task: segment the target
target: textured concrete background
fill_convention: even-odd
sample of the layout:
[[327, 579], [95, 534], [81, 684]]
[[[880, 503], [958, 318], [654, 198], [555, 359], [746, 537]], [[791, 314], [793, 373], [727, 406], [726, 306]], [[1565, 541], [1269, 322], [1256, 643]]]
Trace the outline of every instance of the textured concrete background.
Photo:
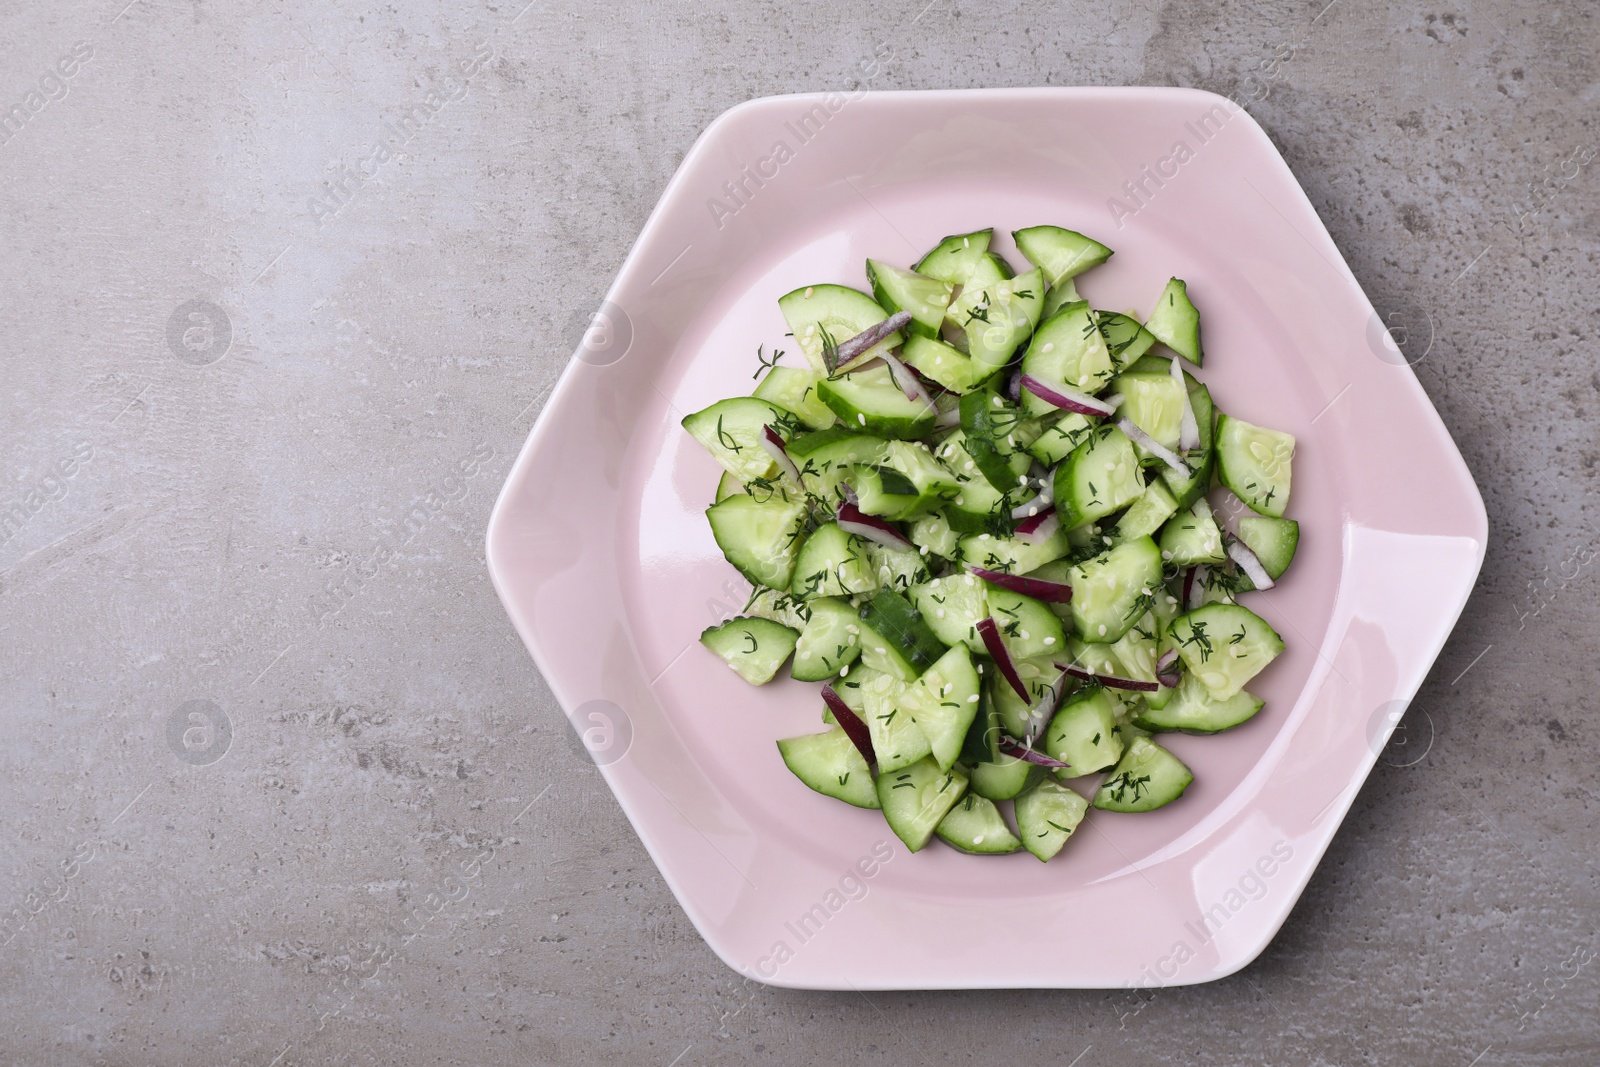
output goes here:
[[[1600, 1061], [1595, 678], [1600, 581], [1594, 573], [1600, 164], [1580, 164], [1600, 140], [1600, 25], [1592, 3], [1088, 1], [1069, 5], [668, 3], [610, 9], [558, 0], [394, 5], [63, 0], [0, 11], [0, 108], [24, 107], [0, 137], [0, 360], [0, 700], [0, 1062], [23, 1064], [588, 1064], [911, 1063], [1592, 1065]], [[1406, 336], [1406, 350], [1484, 489], [1494, 537], [1480, 585], [1453, 638], [1285, 929], [1257, 964], [1222, 983], [1155, 993], [798, 994], [745, 985], [701, 944], [573, 737], [492, 596], [481, 552], [493, 495], [592, 309], [694, 136], [724, 108], [757, 95], [841, 87], [882, 41], [895, 51], [876, 88], [1182, 83], [1238, 95], [1279, 143], [1366, 289]], [[471, 856], [482, 857], [466, 893], [403, 945], [387, 933], [395, 915]], [[441, 108], [387, 161], [366, 149], [432, 90]]]

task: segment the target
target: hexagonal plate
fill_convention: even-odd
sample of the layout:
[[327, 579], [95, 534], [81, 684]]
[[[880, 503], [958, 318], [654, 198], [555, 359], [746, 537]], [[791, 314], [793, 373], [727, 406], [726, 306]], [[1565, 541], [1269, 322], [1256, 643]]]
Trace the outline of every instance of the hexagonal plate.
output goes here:
[[[1004, 90], [781, 97], [752, 101], [718, 118], [687, 155], [612, 287], [605, 313], [547, 403], [496, 505], [487, 541], [495, 587], [555, 695], [602, 755], [604, 776], [696, 927], [728, 965], [769, 983], [806, 988], [1098, 987], [1199, 982], [1225, 976], [1256, 957], [1285, 919], [1393, 726], [1392, 710], [1415, 693], [1463, 607], [1485, 552], [1486, 520], [1480, 496], [1448, 434], [1278, 152], [1252, 119], [1222, 98], [1189, 89]], [[1025, 855], [976, 859], [938, 845], [910, 856], [878, 815], [812, 794], [782, 767], [773, 740], [822, 728], [817, 687], [785, 679], [752, 689], [696, 643], [701, 629], [741, 607], [747, 586], [720, 557], [703, 516], [720, 470], [678, 426], [682, 415], [752, 387], [756, 345], [790, 347], [775, 298], [795, 286], [832, 280], [862, 286], [867, 255], [909, 264], [943, 235], [992, 225], [1000, 235], [1033, 223], [1065, 224], [1111, 244], [1117, 255], [1081, 282], [1094, 306], [1146, 313], [1169, 275], [1184, 277], [1203, 315], [1207, 381], [1221, 409], [1298, 437], [1292, 511], [1304, 532], [1294, 570], [1251, 604], [1287, 638], [1289, 651], [1251, 686], [1268, 704], [1249, 724], [1218, 737], [1170, 737], [1198, 779], [1183, 800], [1152, 815], [1091, 814], [1079, 836], [1049, 865]]]

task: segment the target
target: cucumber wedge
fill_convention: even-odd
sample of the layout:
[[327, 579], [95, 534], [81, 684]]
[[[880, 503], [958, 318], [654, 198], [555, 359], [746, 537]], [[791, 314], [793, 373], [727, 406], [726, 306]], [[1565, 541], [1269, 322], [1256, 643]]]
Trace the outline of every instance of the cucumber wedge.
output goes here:
[[1060, 774], [1074, 778], [1113, 766], [1122, 757], [1123, 745], [1120, 736], [1115, 733], [1117, 703], [1106, 689], [1095, 684], [1071, 696], [1061, 705], [1045, 733], [1042, 751], [1069, 766]]
[[1171, 623], [1168, 633], [1188, 671], [1201, 682], [1216, 700], [1226, 700], [1234, 696], [1284, 650], [1284, 643], [1273, 628], [1249, 609], [1235, 604], [1214, 603], [1206, 605], [1179, 616]]
[[1006, 755], [999, 755], [996, 760], [977, 763], [972, 766], [969, 773], [971, 792], [991, 800], [997, 801], [1013, 799], [1044, 775], [1044, 768], [1032, 763]]
[[1145, 324], [1145, 328], [1164, 344], [1196, 366], [1202, 365], [1203, 354], [1201, 342], [1199, 314], [1187, 294], [1185, 282], [1174, 277], [1170, 279]]
[[777, 463], [761, 444], [764, 430], [770, 425], [785, 439], [799, 426], [799, 418], [788, 409], [758, 397], [737, 397], [721, 401], [684, 418], [681, 425], [719, 461], [725, 469], [746, 484], [758, 479], [770, 479], [778, 473]]
[[1237, 523], [1239, 538], [1258, 558], [1269, 577], [1275, 581], [1287, 571], [1294, 557], [1299, 542], [1299, 524], [1294, 520], [1251, 515], [1240, 518]]
[[907, 683], [912, 682], [944, 655], [946, 647], [907, 598], [892, 589], [882, 589], [859, 608], [863, 666], [887, 673]]
[[1157, 338], [1138, 321], [1130, 316], [1116, 312], [1096, 311], [1095, 316], [1113, 361], [1117, 366], [1126, 367], [1132, 365], [1149, 351], [1157, 342]]
[[[1118, 369], [1088, 303], [1079, 301], [1067, 305], [1039, 325], [1021, 362], [1022, 371], [1047, 383], [1056, 382], [1087, 393], [1098, 393], [1114, 378]], [[1022, 394], [1024, 409], [1033, 415], [1047, 415], [1059, 410], [1025, 389]]]
[[912, 587], [908, 594], [924, 621], [943, 643], [950, 645], [963, 644], [972, 652], [983, 652], [984, 644], [976, 629], [976, 623], [989, 615], [986, 595], [988, 584], [969, 573], [955, 573]]
[[1147, 707], [1134, 715], [1133, 722], [1142, 728], [1153, 731], [1178, 731], [1200, 734], [1216, 733], [1240, 725], [1255, 716], [1265, 706], [1263, 701], [1242, 690], [1227, 699], [1218, 699], [1193, 675], [1186, 674], [1170, 699], [1161, 708]]
[[1107, 516], [1130, 505], [1144, 492], [1145, 484], [1137, 455], [1129, 438], [1114, 426], [1102, 425], [1096, 429], [1059, 464], [1054, 477], [1054, 500], [1063, 528], [1074, 528]]
[[908, 338], [901, 351], [901, 360], [946, 389], [959, 394], [970, 392], [995, 375], [1000, 368], [974, 362], [968, 355], [941, 340], [917, 335]]
[[812, 370], [775, 365], [763, 377], [752, 395], [769, 401], [785, 410], [793, 412], [804, 426], [812, 430], [823, 430], [835, 424], [835, 415], [819, 399], [816, 388], [823, 376]]
[[845, 532], [834, 521], [820, 525], [807, 537], [796, 555], [795, 567], [790, 590], [795, 597], [804, 600], [820, 597], [839, 597], [874, 592], [880, 585], [868, 558], [865, 544], [858, 538]]
[[1275, 518], [1282, 518], [1290, 497], [1292, 461], [1296, 443], [1293, 435], [1256, 426], [1228, 415], [1219, 415], [1216, 442], [1218, 476], [1222, 483], [1255, 512]]
[[1119, 640], [1150, 609], [1159, 593], [1163, 591], [1161, 553], [1153, 541], [1146, 537], [1119, 544], [1104, 553], [1076, 565], [1068, 573], [1067, 580], [1073, 590], [1070, 612], [1077, 636], [1088, 643], [1110, 643]]
[[752, 685], [762, 685], [771, 680], [794, 650], [799, 635], [794, 629], [763, 618], [740, 617], [703, 631], [700, 642], [720, 657], [739, 675]]
[[813, 370], [820, 374], [836, 374], [870, 361], [891, 350], [903, 340], [903, 333], [895, 332], [842, 367], [831, 366], [832, 350], [845, 341], [884, 321], [889, 316], [870, 295], [844, 285], [821, 284], [794, 290], [780, 298], [778, 303], [793, 336]]
[[965, 234], [946, 236], [916, 264], [914, 271], [918, 274], [954, 284], [966, 285], [982, 271], [993, 270], [986, 256], [993, 233], [992, 228]]
[[871, 258], [866, 261], [866, 272], [876, 301], [888, 315], [903, 310], [912, 316], [910, 332], [924, 338], [936, 338], [954, 292], [954, 283], [905, 270]]
[[809, 618], [805, 621], [796, 646], [790, 675], [797, 680], [816, 682], [833, 678], [857, 660], [860, 654], [859, 619], [856, 611], [846, 600], [836, 597], [823, 597], [808, 602]]
[[907, 397], [895, 382], [887, 367], [880, 364], [874, 367], [822, 380], [818, 386], [818, 395], [848, 429], [890, 439], [916, 439], [931, 435], [938, 413], [934, 406]]
[[868, 668], [857, 675], [852, 671], [852, 680], [859, 681], [862, 704], [860, 716], [868, 727], [880, 775], [909, 765], [930, 755], [931, 743], [914, 718], [902, 708], [900, 702], [907, 686], [894, 676]]
[[1112, 249], [1077, 232], [1059, 227], [1044, 225], [1013, 231], [1012, 235], [1019, 251], [1035, 266], [1042, 270], [1048, 286], [1053, 287], [1109, 259], [1113, 253]]
[[1192, 772], [1178, 758], [1146, 737], [1134, 736], [1111, 774], [1100, 786], [1094, 797], [1093, 806], [1103, 810], [1118, 812], [1148, 812], [1163, 806], [1179, 798], [1193, 781]]
[[897, 770], [879, 774], [876, 785], [879, 801], [890, 828], [912, 853], [920, 851], [928, 842], [940, 822], [964, 795], [968, 785], [968, 778], [960, 770], [941, 771], [933, 759], [929, 757]]
[[1204, 564], [1213, 564], [1225, 561], [1227, 557], [1220, 530], [1208, 502], [1203, 498], [1196, 501], [1193, 506], [1174, 515], [1161, 529], [1159, 542], [1162, 558], [1181, 568]]
[[1028, 454], [1046, 466], [1055, 466], [1088, 438], [1089, 434], [1100, 421], [1075, 412], [1068, 412], [1045, 428], [1027, 447]]
[[984, 797], [969, 792], [945, 815], [936, 828], [936, 833], [942, 841], [963, 852], [982, 855], [1012, 853], [1023, 847], [1021, 841], [1010, 829], [996, 805]]
[[799, 780], [815, 791], [861, 808], [876, 809], [881, 808], [872, 774], [865, 760], [842, 728], [836, 727], [822, 733], [779, 740], [777, 746], [784, 763]]
[[887, 443], [883, 438], [840, 427], [833, 427], [816, 432], [800, 434], [786, 444], [785, 451], [800, 469], [801, 481], [805, 490], [826, 500], [833, 500], [843, 496], [839, 488], [859, 465], [879, 463], [887, 456]]
[[899, 695], [898, 704], [901, 710], [911, 716], [929, 741], [931, 752], [941, 770], [948, 770], [955, 762], [980, 704], [980, 679], [969, 652], [964, 645], [954, 645]]
[[804, 539], [805, 504], [777, 497], [761, 500], [749, 495], [736, 495], [713, 504], [706, 512], [714, 537], [725, 556], [751, 583], [785, 591], [790, 587], [799, 550]]
[[947, 324], [962, 330], [966, 339], [969, 357], [978, 365], [997, 368], [1009, 363], [1019, 346], [1028, 340], [1040, 320], [1045, 292], [1042, 272], [1036, 269], [1007, 280], [965, 287], [952, 303], [947, 316]]
[[1079, 793], [1049, 778], [1044, 778], [1016, 799], [1015, 810], [1020, 836], [1024, 847], [1039, 860], [1048, 861], [1060, 852], [1087, 812], [1089, 804]]

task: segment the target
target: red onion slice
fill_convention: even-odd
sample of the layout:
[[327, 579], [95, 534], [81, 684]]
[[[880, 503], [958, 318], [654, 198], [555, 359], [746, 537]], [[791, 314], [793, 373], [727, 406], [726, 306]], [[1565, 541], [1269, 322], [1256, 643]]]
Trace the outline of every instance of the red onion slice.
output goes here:
[[1178, 359], [1174, 359], [1169, 362], [1172, 376], [1180, 388], [1182, 399], [1182, 409], [1179, 446], [1181, 450], [1188, 451], [1200, 447], [1200, 438], [1197, 419], [1188, 390], [1184, 371]]
[[1054, 769], [1068, 769], [1070, 765], [1038, 752], [1018, 741], [1006, 735], [1001, 735], [998, 746], [1000, 751], [1005, 754], [1027, 762]]
[[910, 312], [900, 311], [877, 324], [839, 344], [835, 351], [835, 359], [830, 371], [835, 371], [867, 351], [895, 332], [909, 325], [912, 320]]
[[1154, 692], [1160, 688], [1159, 683], [1136, 680], [1108, 674], [1097, 674], [1075, 666], [1056, 663], [1056, 667], [1072, 677], [1087, 681], [1095, 681], [1108, 688], [1140, 692]]
[[1060, 520], [1053, 505], [1035, 516], [1023, 520], [1016, 525], [1014, 533], [1018, 538], [1031, 544], [1039, 544], [1053, 536], [1060, 529]]
[[856, 505], [846, 502], [840, 504], [837, 514], [837, 524], [841, 530], [890, 548], [910, 549], [916, 547], [885, 519], [862, 513]]
[[1191, 476], [1192, 472], [1178, 455], [1156, 441], [1130, 420], [1124, 417], [1118, 420], [1117, 425], [1129, 438], [1149, 452], [1159, 458], [1177, 473], [1185, 478]]
[[870, 767], [876, 768], [876, 760], [868, 727], [844, 701], [830, 685], [824, 685], [822, 689], [823, 699], [851, 741], [859, 751]]
[[973, 567], [971, 573], [984, 580], [1011, 591], [1048, 603], [1069, 603], [1072, 597], [1072, 588], [1069, 584]]
[[1031, 702], [1032, 698], [1017, 672], [1014, 662], [1004, 644], [996, 621], [990, 616], [976, 622], [976, 628], [989, 654], [996, 664], [1001, 674], [1025, 702]]
[[785, 474], [797, 484], [801, 481], [799, 468], [787, 454], [782, 439], [772, 427], [769, 425], [764, 427], [761, 439], [762, 447], [769, 453]]
[[1250, 578], [1258, 590], [1272, 589], [1275, 584], [1254, 552], [1241, 541], [1231, 540], [1228, 547], [1228, 554]]
[[1020, 385], [1048, 404], [1065, 410], [1093, 416], [1107, 416], [1114, 413], [1114, 406], [1087, 394], [1058, 383], [1044, 381], [1029, 374], [1021, 374], [1019, 378]]
[[881, 358], [889, 369], [892, 377], [907, 399], [918, 402], [930, 407], [934, 406], [934, 400], [911, 369], [895, 356], [886, 352]]

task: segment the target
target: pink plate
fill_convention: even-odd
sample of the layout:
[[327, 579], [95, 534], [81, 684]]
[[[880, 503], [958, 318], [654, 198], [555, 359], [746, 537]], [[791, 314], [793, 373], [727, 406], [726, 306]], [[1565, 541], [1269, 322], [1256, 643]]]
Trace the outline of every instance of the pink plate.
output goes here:
[[[685, 911], [724, 962], [766, 983], [803, 988], [1105, 987], [1196, 983], [1226, 976], [1259, 955], [1293, 906], [1404, 706], [1423, 680], [1467, 599], [1485, 551], [1483, 502], [1447, 432], [1278, 152], [1254, 120], [1222, 98], [1194, 90], [1084, 88], [797, 96], [756, 100], [721, 115], [693, 147], [643, 230], [582, 347], [547, 403], [501, 494], [488, 529], [488, 567], [509, 615]], [[821, 729], [818, 687], [785, 679], [752, 689], [696, 643], [702, 629], [740, 609], [749, 587], [721, 557], [704, 518], [720, 468], [678, 425], [683, 415], [753, 387], [756, 344], [791, 348], [776, 297], [813, 281], [863, 286], [866, 256], [910, 264], [945, 234], [994, 226], [998, 251], [1022, 265], [1006, 233], [1039, 222], [1082, 230], [1117, 250], [1079, 284], [1095, 307], [1147, 313], [1170, 274], [1185, 278], [1203, 317], [1207, 383], [1222, 410], [1298, 437], [1291, 511], [1304, 531], [1294, 568], [1277, 588], [1248, 600], [1287, 639], [1288, 651], [1251, 686], [1267, 708], [1247, 725], [1217, 737], [1168, 736], [1197, 779], [1181, 801], [1150, 815], [1095, 813], [1057, 859], [967, 857], [939, 844], [909, 855], [876, 812], [857, 810], [810, 792], [782, 766], [774, 739]]]

